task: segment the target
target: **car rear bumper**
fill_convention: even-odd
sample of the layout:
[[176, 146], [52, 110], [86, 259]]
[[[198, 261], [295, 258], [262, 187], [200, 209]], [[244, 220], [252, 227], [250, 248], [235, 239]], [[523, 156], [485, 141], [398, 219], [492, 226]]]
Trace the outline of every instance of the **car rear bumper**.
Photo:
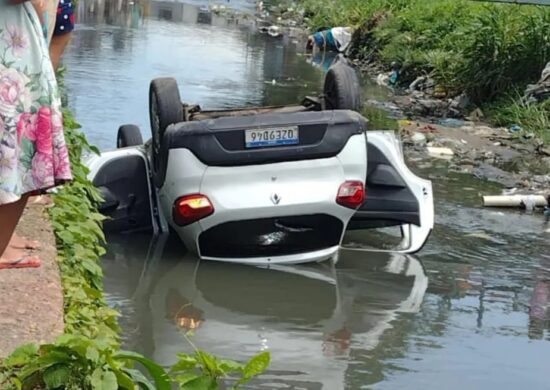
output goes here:
[[233, 221], [217, 225], [200, 233], [198, 237], [198, 251], [201, 257], [218, 258], [264, 258], [269, 259], [274, 257], [300, 255], [339, 246], [345, 227], [343, 221], [336, 217], [326, 214], [279, 216], [267, 218]]
[[265, 257], [239, 258], [217, 257], [201, 256], [202, 260], [230, 262], [253, 265], [272, 265], [276, 264], [280, 265], [285, 264], [299, 264], [325, 261], [334, 257], [337, 253], [339, 249], [339, 246], [335, 246], [329, 248], [303, 253], [288, 255]]

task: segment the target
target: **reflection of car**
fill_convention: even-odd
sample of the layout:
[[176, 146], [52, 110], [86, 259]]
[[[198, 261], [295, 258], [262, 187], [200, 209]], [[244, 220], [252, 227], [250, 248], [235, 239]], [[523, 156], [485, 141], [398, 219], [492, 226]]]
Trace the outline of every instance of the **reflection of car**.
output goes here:
[[[144, 353], [164, 365], [173, 364], [176, 354], [189, 347], [181, 334], [193, 329], [192, 342], [200, 348], [220, 356], [243, 360], [262, 350], [269, 350], [274, 358], [269, 372], [264, 378], [267, 383], [281, 382], [301, 388], [318, 388], [335, 389], [349, 388], [350, 375], [359, 365], [366, 370], [381, 370], [384, 358], [393, 358], [405, 348], [407, 333], [402, 313], [415, 313], [419, 311], [428, 283], [421, 263], [412, 256], [400, 254], [373, 254], [365, 261], [364, 254], [344, 251], [337, 268], [329, 264], [301, 266], [273, 266], [269, 269], [196, 261], [191, 255], [182, 259], [176, 247], [163, 251], [157, 246], [158, 252], [145, 262], [140, 258], [134, 271], [141, 278], [134, 281], [135, 290], [124, 292], [126, 279], [118, 277], [106, 286], [109, 293], [122, 299], [132, 296], [132, 306], [127, 308], [132, 318], [128, 326], [137, 331], [132, 341]], [[118, 262], [106, 261], [107, 274], [115, 273], [118, 266], [129, 280], [127, 258]], [[371, 354], [377, 356], [378, 363], [368, 365]], [[397, 329], [391, 337], [385, 334], [393, 328]]]
[[[414, 176], [405, 165], [400, 144], [392, 132], [366, 132], [367, 120], [353, 110], [360, 110], [359, 85], [354, 70], [341, 60], [327, 72], [324, 95], [319, 99], [309, 98], [297, 106], [254, 108], [225, 111], [205, 111], [196, 106], [182, 104], [176, 82], [172, 79], [156, 79], [151, 83], [150, 104], [152, 140], [143, 145], [139, 129], [131, 125], [122, 126], [119, 131], [117, 150], [92, 157], [88, 162], [90, 177], [106, 199], [100, 210], [111, 219], [105, 225], [107, 229], [125, 231], [151, 227], [155, 232], [173, 230], [180, 236], [187, 248], [204, 259], [243, 262], [258, 264], [297, 263], [325, 260], [335, 255], [351, 219], [354, 228], [364, 229], [401, 224], [408, 243], [400, 251], [413, 253], [422, 247], [433, 226], [433, 207], [431, 183]], [[369, 197], [365, 203], [365, 187]]]

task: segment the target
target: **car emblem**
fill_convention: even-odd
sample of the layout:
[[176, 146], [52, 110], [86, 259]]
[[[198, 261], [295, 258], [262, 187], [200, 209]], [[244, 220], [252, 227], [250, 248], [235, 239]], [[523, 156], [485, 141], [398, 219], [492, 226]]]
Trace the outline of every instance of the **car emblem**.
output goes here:
[[271, 196], [271, 201], [272, 201], [274, 205], [278, 205], [280, 202], [281, 198], [278, 194], [274, 193]]

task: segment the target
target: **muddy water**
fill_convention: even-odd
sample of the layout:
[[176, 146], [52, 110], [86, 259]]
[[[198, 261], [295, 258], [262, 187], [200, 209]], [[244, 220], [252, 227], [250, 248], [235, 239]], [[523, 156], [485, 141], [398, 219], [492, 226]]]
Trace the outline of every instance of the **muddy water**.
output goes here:
[[[193, 343], [215, 354], [243, 360], [262, 350], [272, 351], [273, 363], [269, 372], [253, 384], [252, 388], [341, 389], [375, 388], [380, 389], [545, 389], [549, 388], [550, 339], [548, 305], [550, 297], [550, 235], [541, 215], [480, 209], [479, 194], [499, 191], [499, 187], [462, 175], [448, 173], [445, 161], [425, 161], [411, 153], [408, 160], [411, 168], [434, 183], [436, 198], [436, 228], [426, 248], [417, 256], [375, 255], [354, 251], [342, 251], [338, 264], [264, 269], [234, 265], [198, 262], [175, 241], [138, 236], [112, 236], [104, 263], [108, 301], [122, 312], [125, 345], [169, 365], [178, 351], [191, 349], [182, 334], [194, 329]], [[138, 123], [147, 134], [146, 96], [149, 79], [161, 75], [173, 75], [180, 81], [183, 99], [209, 107], [232, 107], [245, 105], [291, 103], [301, 96], [318, 92], [322, 78], [322, 60], [310, 64], [290, 42], [271, 40], [221, 19], [211, 25], [125, 18], [110, 21], [118, 25], [110, 25], [89, 16], [79, 28], [67, 57], [70, 100], [90, 140], [104, 148], [112, 148], [119, 123]], [[370, 99], [384, 100], [384, 92], [367, 85]], [[349, 239], [355, 242], [365, 240], [367, 235], [355, 234]], [[393, 126], [384, 116], [381, 125]]]

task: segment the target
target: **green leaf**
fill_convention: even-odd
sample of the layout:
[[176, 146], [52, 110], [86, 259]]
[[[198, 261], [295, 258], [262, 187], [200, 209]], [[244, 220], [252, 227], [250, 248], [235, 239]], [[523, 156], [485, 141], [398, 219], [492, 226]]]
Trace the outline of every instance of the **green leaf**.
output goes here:
[[182, 390], [215, 390], [219, 389], [217, 381], [213, 378], [206, 376], [202, 376], [187, 382], [179, 387]]
[[111, 371], [106, 371], [103, 373], [102, 382], [102, 390], [117, 390], [118, 388], [118, 382], [115, 374]]
[[255, 356], [248, 362], [244, 368], [243, 373], [243, 379], [238, 384], [242, 384], [247, 382], [254, 377], [263, 373], [269, 367], [271, 357], [269, 352], [264, 352]]
[[219, 368], [226, 374], [233, 372], [243, 372], [245, 368], [246, 367], [242, 364], [231, 360], [221, 360], [219, 363]]
[[96, 368], [92, 374], [91, 381], [92, 389], [97, 390], [118, 390], [118, 383], [116, 375], [111, 371], [107, 371], [101, 368]]
[[93, 390], [101, 390], [102, 382], [103, 370], [100, 368], [96, 368], [92, 374], [91, 377], [91, 385]]
[[196, 358], [190, 355], [182, 354], [178, 354], [179, 359], [177, 363], [172, 366], [170, 370], [172, 372], [184, 371], [189, 370], [195, 368], [198, 364], [198, 362]]
[[91, 346], [89, 346], [86, 351], [86, 358], [94, 363], [98, 363], [99, 362], [99, 358], [100, 356], [98, 351], [95, 347]]
[[[128, 389], [133, 389], [137, 387], [136, 384], [140, 386], [140, 388], [147, 390], [156, 390], [154, 385], [138, 370], [134, 369], [124, 368], [123, 371], [123, 376], [127, 376], [130, 381], [126, 384], [119, 379], [119, 383], [121, 387]], [[118, 374], [117, 377], [118, 379]]]
[[57, 232], [57, 237], [63, 241], [64, 241], [65, 244], [70, 244], [74, 243], [74, 235], [67, 231]]
[[71, 371], [67, 365], [63, 364], [58, 364], [53, 366], [52, 366], [45, 370], [43, 375], [43, 379], [48, 389], [55, 389], [60, 387], [66, 384], [71, 377]]
[[37, 355], [38, 351], [38, 346], [34, 344], [27, 344], [17, 348], [14, 352], [3, 361], [3, 365], [9, 367], [20, 366], [26, 364], [33, 358]]
[[197, 373], [197, 372], [192, 371], [194, 372], [188, 372], [181, 374], [175, 376], [175, 381], [181, 386], [198, 378], [202, 377], [202, 375]]
[[155, 383], [157, 390], [171, 390], [171, 386], [169, 378], [165, 370], [161, 366], [139, 354], [133, 352], [123, 351], [114, 355], [115, 360], [126, 360], [135, 361], [141, 363], [147, 370], [151, 376]]
[[100, 155], [100, 151], [96, 146], [90, 145], [89, 147], [90, 151], [91, 151], [97, 155]]
[[216, 377], [219, 373], [217, 361], [215, 357], [211, 355], [206, 352], [202, 351], [198, 350], [200, 351], [197, 351], [197, 355], [204, 369], [209, 372], [209, 373], [212, 377]]

